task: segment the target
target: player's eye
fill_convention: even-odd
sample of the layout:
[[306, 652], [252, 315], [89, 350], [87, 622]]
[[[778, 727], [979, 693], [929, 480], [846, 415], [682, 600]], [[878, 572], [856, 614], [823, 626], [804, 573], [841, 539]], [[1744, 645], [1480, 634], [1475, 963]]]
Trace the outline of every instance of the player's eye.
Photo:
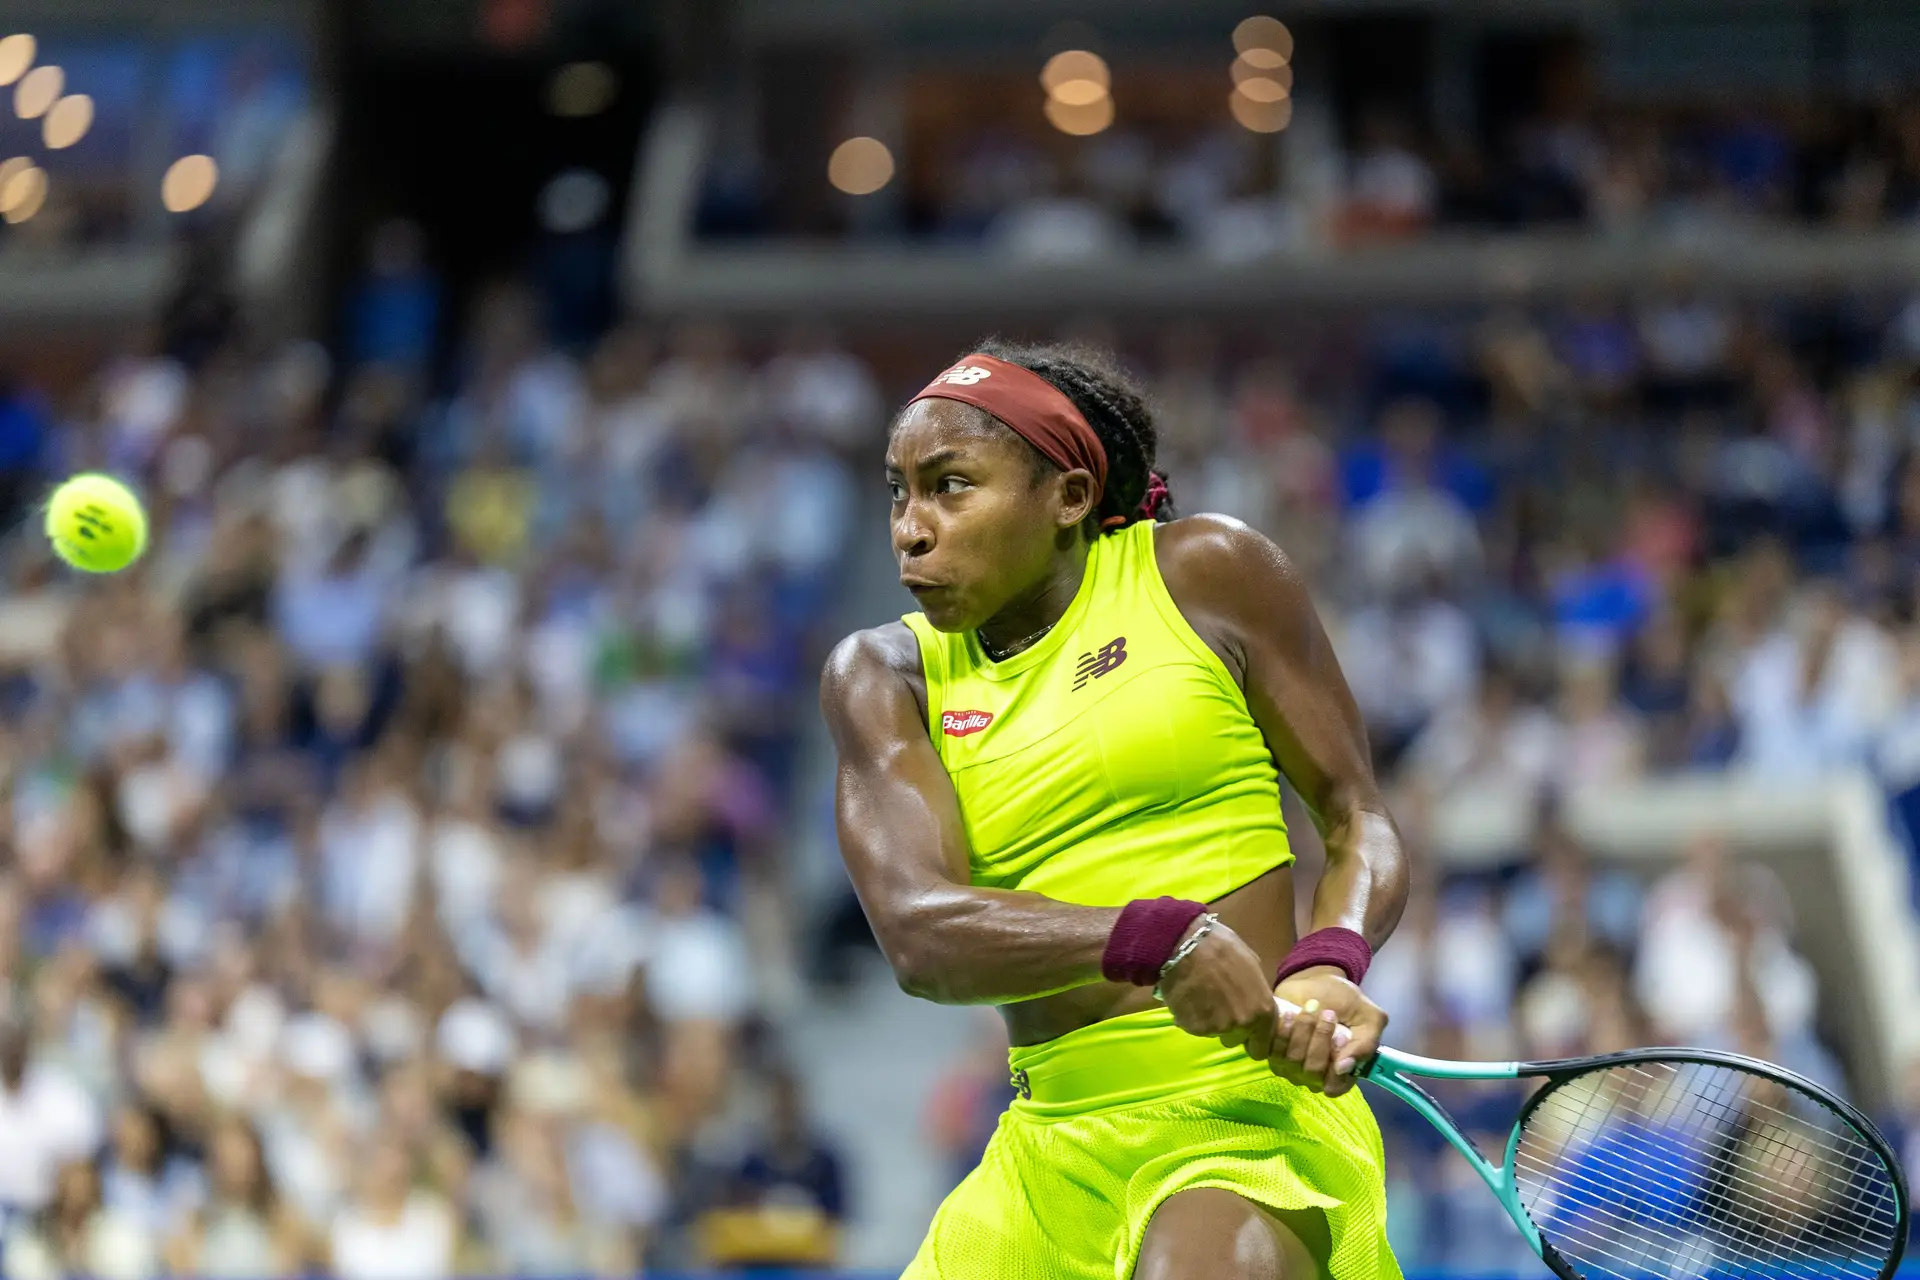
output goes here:
[[888, 484], [890, 499], [893, 503], [899, 503], [906, 500], [906, 489], [902, 481], [889, 479]]
[[971, 487], [970, 483], [962, 477], [954, 475], [943, 476], [938, 485], [938, 491], [942, 493], [955, 493]]

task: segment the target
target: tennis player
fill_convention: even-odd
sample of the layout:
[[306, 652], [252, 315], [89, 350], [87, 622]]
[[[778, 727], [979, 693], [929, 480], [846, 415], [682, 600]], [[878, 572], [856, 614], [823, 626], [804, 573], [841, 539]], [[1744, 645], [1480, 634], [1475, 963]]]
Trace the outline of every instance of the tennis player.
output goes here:
[[[1300, 578], [1277, 546], [1237, 521], [1211, 515], [1174, 520], [1155, 463], [1156, 429], [1138, 391], [1097, 353], [988, 344], [937, 376], [895, 421], [885, 459], [899, 576], [923, 611], [843, 640], [826, 666], [821, 700], [838, 748], [838, 832], [858, 894], [902, 987], [928, 1000], [1001, 1006], [1017, 1095], [980, 1163], [944, 1203], [906, 1276], [910, 1279], [1370, 1280], [1400, 1275], [1387, 1243], [1380, 1131], [1352, 1082], [1387, 1021], [1357, 985], [1403, 909], [1408, 876], [1401, 841], [1372, 776], [1362, 723]], [[1277, 789], [1283, 772], [1309, 804], [1328, 848], [1307, 934], [1296, 940], [1290, 849]], [[1276, 1025], [1274, 991], [1307, 1012]], [[1353, 1041], [1335, 1051], [1335, 1023], [1353, 1028]]]

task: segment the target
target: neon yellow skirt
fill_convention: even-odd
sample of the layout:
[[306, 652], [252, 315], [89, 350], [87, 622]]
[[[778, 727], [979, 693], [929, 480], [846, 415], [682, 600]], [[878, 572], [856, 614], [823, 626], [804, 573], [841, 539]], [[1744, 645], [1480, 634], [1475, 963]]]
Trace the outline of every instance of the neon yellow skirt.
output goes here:
[[1329, 1227], [1333, 1280], [1400, 1280], [1388, 1242], [1381, 1133], [1358, 1090], [1335, 1100], [1279, 1080], [1243, 1052], [1181, 1031], [1162, 1007], [1097, 1023], [1042, 1044], [1012, 1049], [1009, 1063], [1021, 1095], [1003, 1116], [980, 1164], [943, 1203], [904, 1280], [1129, 1280], [1154, 1212], [1171, 1194], [1193, 1188], [1223, 1188], [1276, 1211], [1321, 1209]]

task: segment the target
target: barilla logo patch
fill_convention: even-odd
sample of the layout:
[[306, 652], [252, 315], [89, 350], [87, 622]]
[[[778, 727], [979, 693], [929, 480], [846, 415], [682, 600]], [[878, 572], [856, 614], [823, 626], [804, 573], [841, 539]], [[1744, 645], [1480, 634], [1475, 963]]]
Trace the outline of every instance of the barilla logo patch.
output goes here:
[[971, 386], [992, 377], [991, 370], [983, 367], [962, 364], [953, 367], [939, 375], [933, 382], [965, 386]]
[[993, 713], [977, 710], [943, 711], [942, 720], [942, 730], [947, 736], [964, 737], [982, 731], [990, 725], [994, 718]]

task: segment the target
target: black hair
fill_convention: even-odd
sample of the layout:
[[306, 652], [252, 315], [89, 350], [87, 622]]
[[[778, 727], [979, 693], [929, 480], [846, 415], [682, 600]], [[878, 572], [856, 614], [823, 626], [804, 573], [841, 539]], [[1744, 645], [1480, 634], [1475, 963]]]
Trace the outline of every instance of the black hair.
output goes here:
[[[1108, 457], [1108, 473], [1102, 499], [1086, 524], [1090, 537], [1145, 519], [1167, 522], [1175, 515], [1164, 475], [1156, 470], [1157, 430], [1143, 390], [1106, 351], [1078, 344], [1020, 345], [991, 338], [964, 354], [988, 355], [1029, 370], [1066, 395], [1097, 434]], [[1035, 449], [1034, 454], [1042, 468], [1055, 466]]]

